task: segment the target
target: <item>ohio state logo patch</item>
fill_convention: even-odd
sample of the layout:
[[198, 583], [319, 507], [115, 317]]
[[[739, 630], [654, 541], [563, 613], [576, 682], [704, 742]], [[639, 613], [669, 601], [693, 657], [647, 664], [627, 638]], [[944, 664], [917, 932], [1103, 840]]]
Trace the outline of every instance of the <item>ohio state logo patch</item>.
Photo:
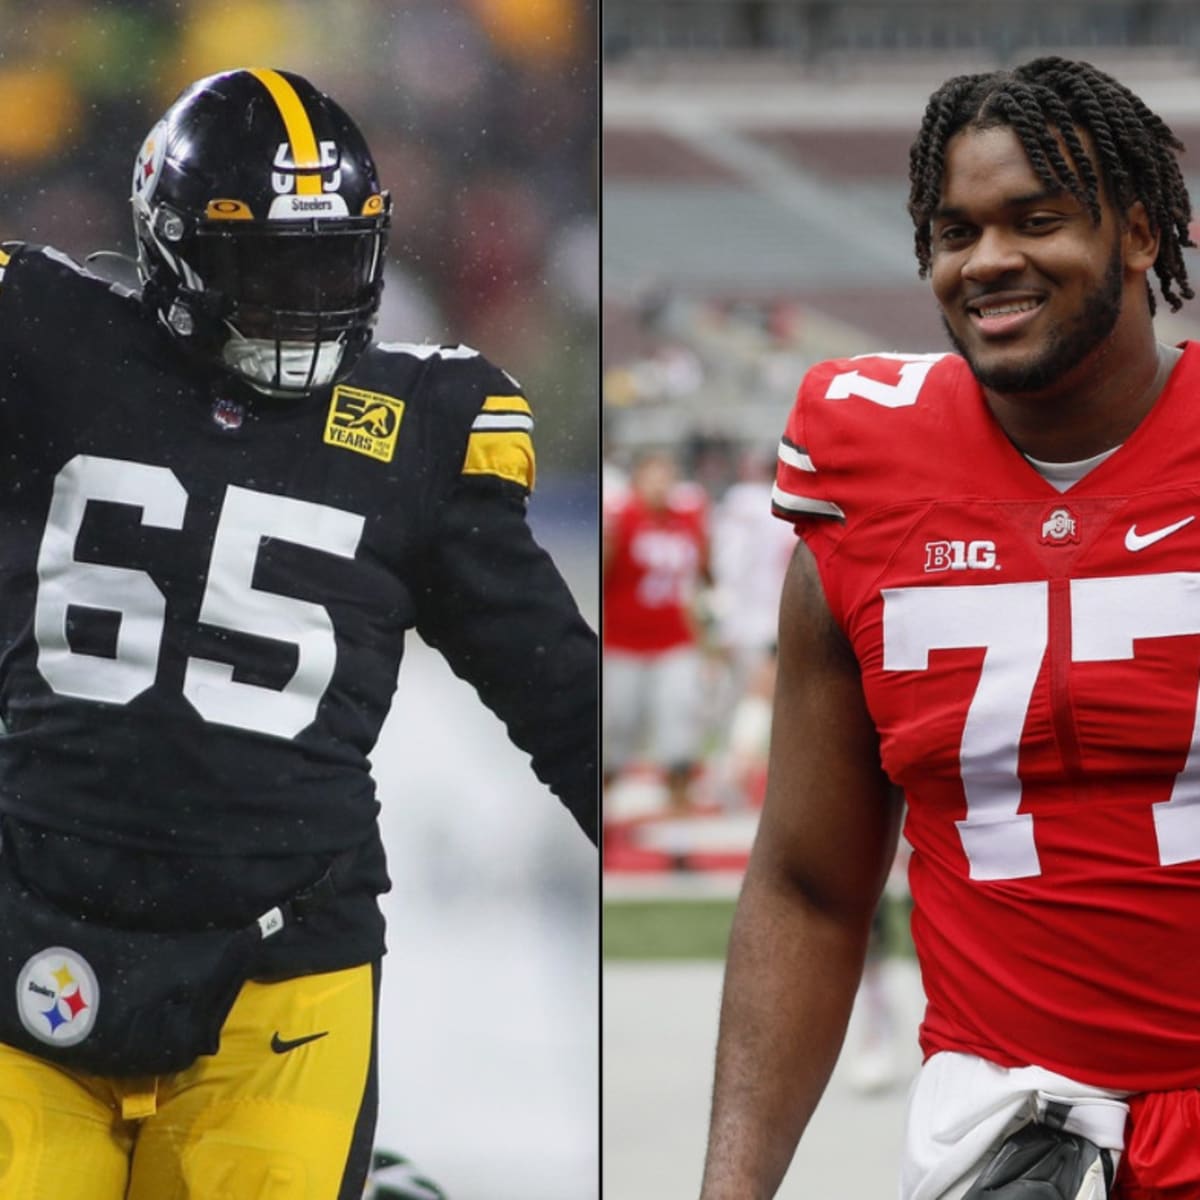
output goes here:
[[100, 989], [93, 969], [82, 955], [66, 947], [50, 947], [35, 954], [26, 963], [19, 974], [16, 990], [16, 1002], [21, 1023], [34, 1038], [49, 1045], [68, 1046], [77, 1044], [86, 1038], [94, 1027], [100, 999]]
[[1041, 521], [1039, 542], [1046, 545], [1060, 545], [1079, 543], [1078, 520], [1067, 506], [1057, 506], [1046, 514]]

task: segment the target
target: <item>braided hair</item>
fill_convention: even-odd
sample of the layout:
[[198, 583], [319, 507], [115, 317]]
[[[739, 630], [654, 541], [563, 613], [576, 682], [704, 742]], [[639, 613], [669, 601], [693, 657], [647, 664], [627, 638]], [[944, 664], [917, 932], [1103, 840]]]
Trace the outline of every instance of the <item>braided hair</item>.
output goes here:
[[[940, 201], [947, 143], [959, 130], [1009, 126], [1020, 141], [1033, 170], [1048, 189], [1065, 189], [1100, 223], [1102, 189], [1120, 214], [1140, 200], [1161, 243], [1154, 267], [1163, 296], [1173, 312], [1194, 295], [1181, 251], [1195, 245], [1187, 233], [1192, 209], [1176, 155], [1185, 148], [1166, 124], [1126, 87], [1088, 63], [1048, 55], [1008, 71], [958, 76], [947, 80], [929, 99], [920, 131], [910, 150], [910, 193], [908, 209], [915, 226], [915, 250], [922, 278], [929, 272], [932, 257], [931, 220]], [[1095, 151], [1095, 161], [1083, 145], [1078, 131], [1087, 131]], [[1155, 298], [1147, 282], [1151, 315], [1155, 310]]]

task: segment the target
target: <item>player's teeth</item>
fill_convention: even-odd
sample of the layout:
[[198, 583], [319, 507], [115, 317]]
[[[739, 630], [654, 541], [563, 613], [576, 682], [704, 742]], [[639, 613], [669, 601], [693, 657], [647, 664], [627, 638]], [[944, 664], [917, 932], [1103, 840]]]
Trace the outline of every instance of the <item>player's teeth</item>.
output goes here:
[[1028, 301], [991, 307], [980, 307], [980, 316], [989, 317], [1007, 315], [1031, 310], [1037, 306], [1037, 301]]

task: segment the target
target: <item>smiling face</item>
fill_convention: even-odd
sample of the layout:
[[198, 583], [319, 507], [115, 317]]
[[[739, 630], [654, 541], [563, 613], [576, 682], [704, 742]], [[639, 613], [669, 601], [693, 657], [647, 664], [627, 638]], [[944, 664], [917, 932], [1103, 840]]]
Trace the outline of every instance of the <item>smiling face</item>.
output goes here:
[[[1121, 324], [1149, 318], [1138, 292], [1144, 297], [1144, 269], [1129, 271], [1130, 234], [1103, 196], [1099, 225], [1084, 205], [1065, 191], [1049, 190], [1033, 169], [1015, 132], [1008, 125], [963, 129], [947, 143], [941, 200], [932, 220], [932, 284], [950, 339], [985, 388], [1005, 395], [1038, 392], [1054, 387], [1091, 359], [1101, 356]], [[1139, 266], [1144, 256], [1143, 238], [1136, 239]]]

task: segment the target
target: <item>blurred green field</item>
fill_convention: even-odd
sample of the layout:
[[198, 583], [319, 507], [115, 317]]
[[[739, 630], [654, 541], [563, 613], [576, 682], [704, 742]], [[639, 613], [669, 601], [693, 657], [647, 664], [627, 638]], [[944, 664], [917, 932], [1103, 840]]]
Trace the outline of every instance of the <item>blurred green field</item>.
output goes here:
[[604, 904], [602, 934], [603, 955], [607, 959], [639, 960], [700, 959], [724, 959], [735, 903], [734, 898], [707, 898], [703, 899], [662, 899], [610, 900]]
[[[734, 898], [608, 899], [603, 906], [602, 944], [604, 958], [610, 960], [698, 960], [724, 958], [735, 905]], [[911, 955], [912, 951], [908, 925], [909, 905], [907, 901], [885, 897], [880, 908], [887, 954]]]

